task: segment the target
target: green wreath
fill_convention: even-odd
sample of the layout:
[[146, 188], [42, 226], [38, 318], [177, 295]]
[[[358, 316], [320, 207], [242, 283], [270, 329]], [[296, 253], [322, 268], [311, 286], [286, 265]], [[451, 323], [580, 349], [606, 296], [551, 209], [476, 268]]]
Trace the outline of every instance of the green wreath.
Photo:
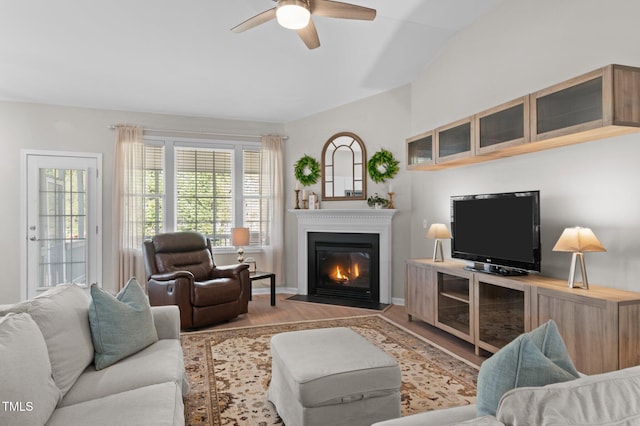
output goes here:
[[368, 173], [374, 182], [379, 183], [385, 182], [385, 180], [393, 178], [399, 170], [398, 166], [399, 162], [394, 158], [392, 153], [383, 148], [372, 156], [369, 160], [367, 164]]
[[306, 154], [296, 162], [294, 166], [295, 178], [299, 182], [304, 186], [308, 186], [316, 183], [320, 175], [320, 167], [318, 161], [311, 157]]

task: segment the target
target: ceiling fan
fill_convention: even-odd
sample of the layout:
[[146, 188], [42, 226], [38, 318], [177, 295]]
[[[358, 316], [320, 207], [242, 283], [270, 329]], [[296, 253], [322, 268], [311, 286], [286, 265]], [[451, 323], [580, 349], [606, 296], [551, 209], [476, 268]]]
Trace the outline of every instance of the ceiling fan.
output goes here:
[[374, 20], [377, 10], [361, 6], [329, 0], [273, 0], [277, 6], [252, 17], [231, 29], [235, 33], [240, 33], [269, 21], [275, 18], [282, 27], [295, 30], [309, 49], [314, 49], [320, 46], [317, 30], [310, 15], [336, 18], [362, 20]]

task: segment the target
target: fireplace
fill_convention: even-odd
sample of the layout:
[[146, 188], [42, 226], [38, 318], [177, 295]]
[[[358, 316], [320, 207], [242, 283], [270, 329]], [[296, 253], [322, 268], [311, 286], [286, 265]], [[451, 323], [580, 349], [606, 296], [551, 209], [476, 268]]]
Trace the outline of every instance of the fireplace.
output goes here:
[[308, 295], [313, 296], [334, 298], [346, 301], [353, 300], [379, 303], [380, 299], [379, 254], [379, 235], [368, 233], [348, 233], [310, 232], [307, 239], [308, 243]]
[[[378, 241], [378, 266], [369, 265], [369, 275], [377, 274], [377, 288], [379, 303], [362, 300], [361, 307], [372, 307], [377, 309], [392, 302], [391, 294], [392, 282], [392, 219], [397, 210], [393, 209], [321, 209], [317, 210], [299, 209], [292, 209], [288, 211], [297, 217], [298, 224], [297, 231], [297, 293], [294, 297], [303, 298], [310, 294], [309, 275], [309, 268], [314, 257], [309, 255], [309, 236], [316, 233], [351, 234], [372, 234], [376, 236]], [[332, 304], [335, 300], [345, 300], [358, 301], [355, 297], [351, 299], [323, 297], [325, 299], [330, 299]], [[354, 306], [356, 303], [338, 303]], [[317, 298], [319, 296], [307, 296]]]

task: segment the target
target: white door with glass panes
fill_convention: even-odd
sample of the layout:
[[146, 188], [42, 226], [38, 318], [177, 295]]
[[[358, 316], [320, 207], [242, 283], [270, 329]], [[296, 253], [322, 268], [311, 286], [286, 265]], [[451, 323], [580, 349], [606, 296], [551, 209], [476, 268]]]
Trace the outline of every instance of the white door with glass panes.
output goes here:
[[27, 298], [31, 298], [48, 289], [62, 283], [75, 283], [85, 286], [101, 282], [101, 242], [102, 238], [101, 209], [101, 154], [84, 154], [29, 151], [23, 151], [23, 160], [26, 165], [25, 182], [26, 229], [24, 229], [26, 263], [23, 295]]

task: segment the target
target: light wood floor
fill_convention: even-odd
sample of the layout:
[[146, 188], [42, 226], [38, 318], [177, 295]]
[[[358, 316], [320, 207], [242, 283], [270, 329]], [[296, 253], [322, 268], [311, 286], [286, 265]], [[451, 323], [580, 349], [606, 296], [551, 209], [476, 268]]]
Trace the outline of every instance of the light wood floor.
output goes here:
[[380, 313], [387, 318], [421, 336], [477, 365], [481, 364], [485, 357], [475, 355], [473, 345], [452, 336], [421, 321], [409, 322], [403, 306], [392, 305], [383, 312], [374, 310], [287, 300], [290, 295], [278, 294], [276, 300], [276, 306], [270, 306], [270, 300], [269, 295], [254, 295], [253, 300], [249, 302], [249, 313], [230, 321], [206, 329], [222, 329], [248, 326], [273, 324], [309, 320], [315, 320], [376, 314]]

